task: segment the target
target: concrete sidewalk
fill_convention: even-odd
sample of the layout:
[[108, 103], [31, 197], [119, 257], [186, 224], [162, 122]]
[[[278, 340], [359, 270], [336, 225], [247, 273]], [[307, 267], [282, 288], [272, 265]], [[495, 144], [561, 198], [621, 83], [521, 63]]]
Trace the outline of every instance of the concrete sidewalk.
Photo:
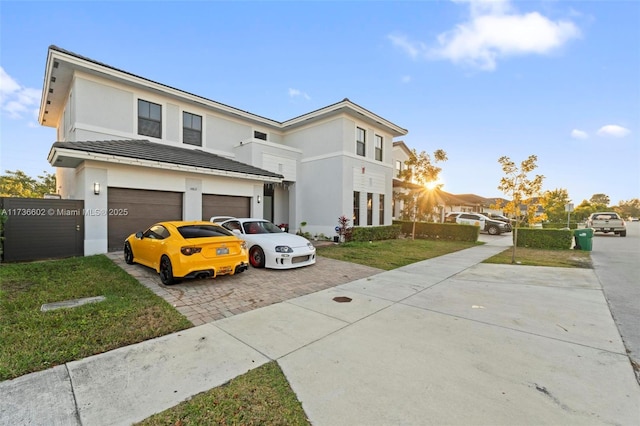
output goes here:
[[[490, 237], [487, 244], [393, 270], [169, 335], [0, 383], [0, 424], [125, 425], [138, 421], [229, 380], [271, 360], [278, 361], [313, 425], [533, 424], [640, 424], [640, 389], [596, 276], [592, 270], [480, 264], [483, 260], [505, 249], [511, 237]], [[339, 296], [351, 301], [340, 303], [333, 299]]]

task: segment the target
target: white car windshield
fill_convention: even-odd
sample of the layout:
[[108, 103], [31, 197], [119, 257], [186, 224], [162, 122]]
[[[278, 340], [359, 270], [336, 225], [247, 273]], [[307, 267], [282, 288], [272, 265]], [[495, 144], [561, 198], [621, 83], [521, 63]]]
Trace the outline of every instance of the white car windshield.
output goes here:
[[243, 223], [243, 226], [245, 234], [259, 234], [278, 233], [282, 233], [283, 231], [273, 223], [266, 221], [253, 221], [251, 222], [247, 222]]

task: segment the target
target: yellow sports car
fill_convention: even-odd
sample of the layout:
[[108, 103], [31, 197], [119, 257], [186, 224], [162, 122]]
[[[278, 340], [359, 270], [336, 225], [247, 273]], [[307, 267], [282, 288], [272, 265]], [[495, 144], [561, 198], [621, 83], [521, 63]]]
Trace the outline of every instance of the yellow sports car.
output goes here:
[[158, 272], [162, 283], [166, 285], [174, 284], [185, 278], [204, 278], [227, 274], [231, 275], [245, 271], [248, 267], [248, 253], [246, 243], [231, 232], [216, 224], [203, 221], [173, 221], [156, 223], [145, 231], [130, 235], [124, 242], [124, 258], [127, 264], [138, 263], [154, 269]]

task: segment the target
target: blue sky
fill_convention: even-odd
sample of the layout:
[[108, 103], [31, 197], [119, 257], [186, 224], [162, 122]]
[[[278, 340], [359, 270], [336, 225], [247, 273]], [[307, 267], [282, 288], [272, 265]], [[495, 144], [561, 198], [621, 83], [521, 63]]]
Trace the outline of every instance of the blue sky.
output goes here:
[[308, 2], [149, 2], [41, 2], [0, 0], [0, 170], [22, 170], [32, 176], [53, 171], [45, 159], [55, 138], [55, 129], [38, 126], [37, 117], [48, 45], [52, 44], [125, 71], [269, 118], [284, 121], [346, 98], [410, 131], [402, 140], [411, 148], [430, 153], [440, 148], [446, 150], [449, 160], [441, 165], [445, 191], [457, 194], [472, 193], [487, 197], [505, 196], [496, 188], [503, 174], [497, 159], [505, 155], [518, 163], [534, 153], [539, 159], [535, 174], [545, 175], [544, 190], [565, 188], [575, 205], [597, 193], [608, 194], [613, 204], [640, 196], [640, 1], [413, 1], [409, 2], [361, 1]]

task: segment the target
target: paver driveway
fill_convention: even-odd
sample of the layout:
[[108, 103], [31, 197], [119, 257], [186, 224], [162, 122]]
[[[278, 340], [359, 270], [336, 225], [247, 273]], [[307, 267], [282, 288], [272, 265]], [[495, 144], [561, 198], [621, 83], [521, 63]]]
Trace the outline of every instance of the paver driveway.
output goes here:
[[161, 283], [158, 274], [153, 270], [138, 264], [128, 265], [124, 261], [122, 252], [113, 252], [107, 254], [114, 262], [156, 294], [165, 299], [196, 326], [304, 295], [377, 274], [383, 270], [366, 266], [326, 258], [318, 257], [315, 265], [287, 270], [256, 269], [251, 267], [241, 274], [230, 276], [221, 276], [214, 279], [186, 280], [179, 284], [167, 287]]

